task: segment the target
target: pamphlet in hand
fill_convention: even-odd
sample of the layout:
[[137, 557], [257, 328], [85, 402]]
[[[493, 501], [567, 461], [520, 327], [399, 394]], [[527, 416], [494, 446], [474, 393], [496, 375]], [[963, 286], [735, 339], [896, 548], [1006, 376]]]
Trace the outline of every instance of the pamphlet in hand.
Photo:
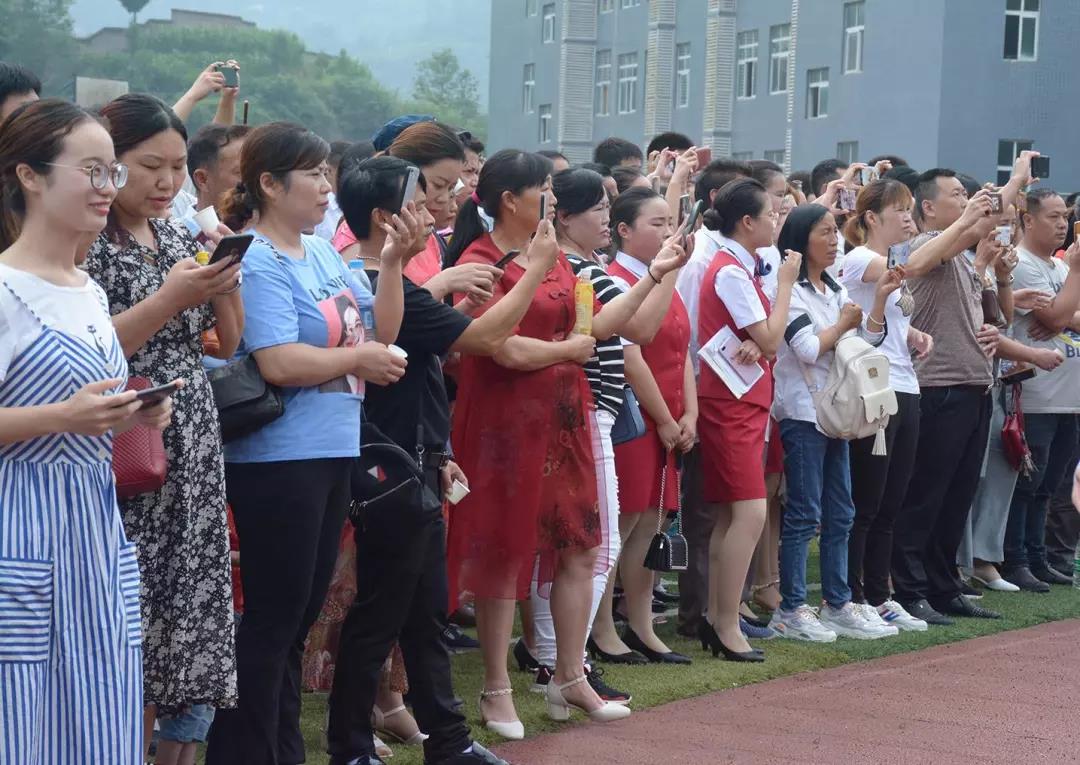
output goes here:
[[730, 328], [725, 325], [699, 350], [698, 355], [720, 378], [737, 398], [741, 399], [757, 382], [765, 373], [760, 363], [746, 364], [736, 360], [736, 354], [742, 343]]

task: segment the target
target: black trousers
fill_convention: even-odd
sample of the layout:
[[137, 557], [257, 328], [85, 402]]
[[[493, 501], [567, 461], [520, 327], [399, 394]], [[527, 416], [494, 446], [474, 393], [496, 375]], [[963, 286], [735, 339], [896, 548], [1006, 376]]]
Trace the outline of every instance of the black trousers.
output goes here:
[[1073, 481], [1071, 472], [1080, 460], [1080, 450], [1075, 446], [1068, 462], [1069, 469], [1055, 494], [1050, 501], [1046, 522], [1046, 546], [1048, 562], [1054, 567], [1072, 571], [1075, 553], [1080, 535], [1080, 514], [1074, 506], [1072, 500]]
[[678, 574], [679, 596], [677, 623], [680, 630], [694, 634], [708, 603], [709, 550], [712, 533], [716, 523], [716, 516], [702, 498], [702, 474], [700, 445], [696, 447], [684, 456], [682, 479], [682, 531], [688, 542], [688, 568]]
[[957, 553], [977, 489], [988, 437], [991, 414], [991, 397], [982, 386], [949, 386], [923, 389], [921, 394], [919, 436], [914, 469], [902, 508], [895, 521], [892, 561], [893, 586], [899, 603], [908, 604], [925, 598], [933, 605], [942, 605], [958, 595], [961, 587], [956, 568]]
[[218, 711], [208, 739], [207, 765], [298, 765], [306, 760], [300, 725], [301, 703], [301, 660], [308, 631], [321, 611], [336, 561], [342, 529], [350, 497], [350, 458], [226, 465], [227, 496], [232, 507], [240, 543], [245, 612], [237, 631], [237, 665], [239, 700], [237, 709]]
[[[430, 736], [424, 743], [426, 763], [440, 763], [462, 753], [472, 742], [463, 715], [456, 709], [449, 654], [441, 636], [447, 624], [448, 591], [444, 523], [441, 511], [425, 512], [419, 509], [414, 513], [370, 515], [356, 528], [357, 558], [357, 594], [343, 624], [329, 710], [328, 749], [334, 765], [347, 763], [355, 758], [374, 753], [370, 717], [375, 700], [380, 670], [395, 641], [401, 646], [410, 688], [409, 697], [420, 729]], [[430, 469], [424, 474], [429, 486], [441, 496], [437, 470]]]
[[849, 539], [848, 575], [853, 601], [880, 605], [891, 597], [889, 582], [895, 519], [902, 507], [914, 467], [919, 435], [920, 417], [919, 395], [915, 394], [897, 393], [898, 413], [891, 417], [885, 434], [887, 454], [879, 457], [872, 454], [874, 437], [852, 441], [850, 447], [852, 497], [855, 507], [855, 517]]

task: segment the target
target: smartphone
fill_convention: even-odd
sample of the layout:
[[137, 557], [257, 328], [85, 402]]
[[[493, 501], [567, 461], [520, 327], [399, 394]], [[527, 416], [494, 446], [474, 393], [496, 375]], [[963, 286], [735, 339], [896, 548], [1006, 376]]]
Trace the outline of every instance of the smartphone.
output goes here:
[[695, 152], [696, 154], [698, 163], [697, 167], [699, 172], [712, 162], [712, 152], [710, 147], [697, 148]]
[[1012, 244], [1013, 232], [1013, 227], [1010, 225], [997, 226], [995, 230], [997, 242], [1004, 246], [1008, 246]]
[[1050, 157], [1046, 155], [1036, 156], [1031, 158], [1031, 174], [1033, 178], [1048, 178], [1050, 175]]
[[872, 167], [865, 167], [860, 169], [859, 177], [860, 185], [865, 186], [878, 179], [878, 175], [876, 169]]
[[250, 103], [248, 99], [243, 102], [242, 121], [242, 125], [248, 125], [249, 115], [249, 109]]
[[911, 251], [911, 246], [910, 242], [903, 242], [889, 246], [887, 261], [887, 265], [889, 269], [899, 266], [906, 266], [909, 260]]
[[232, 88], [238, 87], [238, 71], [236, 68], [227, 66], [220, 66], [215, 69], [224, 75], [225, 87]]
[[174, 381], [166, 384], [138, 391], [136, 394], [136, 400], [142, 403], [143, 407], [154, 406], [160, 403], [171, 396], [183, 386], [179, 381]]
[[856, 200], [857, 196], [854, 189], [846, 188], [842, 188], [839, 192], [839, 208], [845, 211], [854, 211], [856, 208]]
[[1073, 231], [1075, 240], [1080, 240], [1080, 220], [1074, 221]]
[[995, 214], [999, 214], [1003, 212], [1003, 204], [1002, 195], [997, 192], [990, 192], [988, 196], [991, 208], [991, 213]]
[[466, 497], [470, 492], [469, 488], [455, 478], [450, 489], [446, 495], [446, 499], [451, 505], [456, 505]]
[[539, 214], [539, 220], [542, 221], [547, 218], [547, 196], [545, 192], [541, 197], [540, 203]]
[[494, 264], [494, 266], [499, 269], [502, 270], [520, 254], [520, 251], [516, 250], [512, 250]]
[[690, 212], [692, 206], [690, 194], [685, 194], [680, 197], [679, 204], [679, 224], [682, 225], [685, 221]]
[[404, 209], [407, 203], [413, 199], [418, 181], [420, 171], [418, 167], [413, 166], [408, 169], [407, 174], [403, 176], [400, 195], [398, 201], [395, 213]]
[[706, 206], [705, 200], [698, 200], [683, 221], [679, 232], [684, 238], [693, 232], [698, 220], [704, 213]]
[[1035, 367], [1028, 365], [1016, 365], [1021, 367], [1020, 369], [1001, 376], [1001, 382], [1006, 385], [1017, 384], [1034, 378], [1037, 373]]
[[234, 234], [221, 239], [213, 253], [208, 265], [213, 265], [226, 258], [231, 258], [234, 264], [240, 262], [254, 239], [253, 234]]

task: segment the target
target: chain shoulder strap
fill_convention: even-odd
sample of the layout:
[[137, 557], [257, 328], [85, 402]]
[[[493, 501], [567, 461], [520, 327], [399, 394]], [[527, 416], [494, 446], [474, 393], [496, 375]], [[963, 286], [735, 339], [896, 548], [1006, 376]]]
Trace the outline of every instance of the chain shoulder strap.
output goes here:
[[[666, 481], [667, 471], [669, 466], [668, 461], [669, 452], [665, 452], [664, 462], [661, 469], [661, 474], [660, 491], [658, 505], [658, 510], [657, 533], [662, 533], [664, 519], [667, 513], [664, 507], [666, 494]], [[676, 468], [677, 498], [677, 508], [676, 517], [672, 527], [677, 533], [681, 533], [682, 507], [681, 485], [680, 474]]]

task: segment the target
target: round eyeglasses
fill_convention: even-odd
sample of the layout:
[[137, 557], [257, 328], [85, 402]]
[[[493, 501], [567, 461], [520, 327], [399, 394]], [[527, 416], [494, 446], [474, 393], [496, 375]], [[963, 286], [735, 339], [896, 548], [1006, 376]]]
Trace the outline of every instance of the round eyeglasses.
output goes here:
[[110, 179], [117, 190], [121, 189], [125, 186], [128, 179], [128, 167], [121, 163], [115, 163], [110, 166], [99, 162], [88, 166], [76, 166], [53, 163], [44, 163], [48, 166], [80, 170], [89, 176], [92, 188], [99, 190], [105, 189]]

